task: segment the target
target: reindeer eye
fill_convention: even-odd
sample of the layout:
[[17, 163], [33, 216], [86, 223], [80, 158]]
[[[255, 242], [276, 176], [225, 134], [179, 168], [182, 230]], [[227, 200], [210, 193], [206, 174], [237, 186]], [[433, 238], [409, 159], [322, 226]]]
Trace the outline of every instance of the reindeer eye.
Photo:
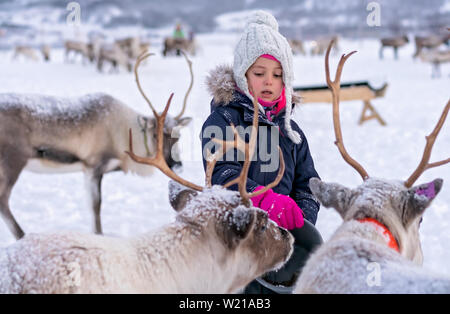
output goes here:
[[267, 228], [267, 224], [263, 224], [260, 228], [261, 233], [262, 232], [265, 232]]

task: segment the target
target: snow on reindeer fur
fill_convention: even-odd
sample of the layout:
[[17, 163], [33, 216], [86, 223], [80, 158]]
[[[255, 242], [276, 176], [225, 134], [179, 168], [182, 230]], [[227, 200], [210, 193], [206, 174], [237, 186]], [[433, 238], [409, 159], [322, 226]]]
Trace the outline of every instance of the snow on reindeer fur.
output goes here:
[[[70, 232], [51, 234], [30, 234], [10, 246], [0, 250], [0, 293], [182, 293], [229, 293], [238, 291], [255, 278], [270, 270], [280, 267], [291, 256], [293, 237], [268, 221], [267, 214], [255, 208], [248, 208], [243, 205], [238, 193], [217, 186], [195, 195], [178, 214], [175, 221], [161, 228], [130, 239], [122, 239]], [[262, 224], [268, 225], [264, 232], [258, 227]]]
[[[336, 209], [343, 219], [343, 223], [331, 237], [329, 241], [325, 243], [311, 256], [303, 269], [295, 290], [296, 293], [450, 293], [450, 278], [425, 270], [421, 266], [423, 258], [419, 234], [420, 221], [425, 210], [442, 188], [443, 179], [436, 179], [429, 183], [407, 188], [400, 182], [374, 178], [370, 178], [355, 189], [350, 189], [336, 183], [325, 183], [318, 180], [310, 180], [311, 190], [324, 206]], [[377, 280], [370, 280], [374, 273]], [[397, 244], [391, 245], [392, 240]]]
[[111, 111], [111, 107], [109, 105], [111, 102], [111, 98], [109, 95], [101, 93], [96, 93], [83, 96], [76, 98], [70, 98], [49, 96], [37, 94], [22, 94], [9, 93], [5, 94], [0, 94], [0, 109], [4, 109], [27, 108], [31, 115], [39, 117], [44, 121], [50, 119], [49, 118], [76, 121], [82, 121], [92, 110], [94, 103], [96, 112], [102, 112], [103, 114], [107, 114]]

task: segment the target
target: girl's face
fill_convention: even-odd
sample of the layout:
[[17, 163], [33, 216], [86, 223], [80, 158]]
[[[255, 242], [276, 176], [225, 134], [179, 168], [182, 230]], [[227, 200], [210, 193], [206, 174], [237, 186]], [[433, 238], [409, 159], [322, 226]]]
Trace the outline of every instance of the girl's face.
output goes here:
[[282, 77], [282, 67], [277, 61], [261, 57], [259, 57], [247, 71], [246, 76], [249, 88], [252, 95], [265, 101], [274, 101], [280, 96], [284, 85]]

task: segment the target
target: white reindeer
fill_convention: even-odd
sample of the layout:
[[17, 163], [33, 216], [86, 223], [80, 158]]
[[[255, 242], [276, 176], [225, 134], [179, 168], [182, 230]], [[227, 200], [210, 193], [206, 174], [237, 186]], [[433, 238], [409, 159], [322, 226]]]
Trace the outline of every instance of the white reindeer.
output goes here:
[[[0, 213], [16, 239], [23, 237], [24, 232], [13, 216], [8, 204], [11, 191], [20, 174], [23, 169], [42, 173], [84, 171], [87, 187], [90, 192], [90, 200], [94, 216], [94, 229], [97, 234], [102, 234], [100, 214], [101, 202], [101, 182], [104, 174], [116, 170], [136, 173], [140, 175], [150, 175], [153, 168], [142, 166], [131, 161], [124, 152], [128, 146], [128, 128], [133, 129], [137, 135], [134, 142], [138, 152], [150, 156], [156, 151], [155, 140], [156, 121], [154, 117], [143, 116], [111, 96], [104, 94], [92, 94], [74, 99], [38, 95], [18, 94], [0, 94]], [[169, 167], [181, 166], [179, 159], [171, 154], [172, 149], [177, 143], [178, 130], [187, 125], [192, 119], [188, 117], [182, 117], [193, 82], [192, 63], [187, 59], [191, 75], [191, 82], [184, 99], [183, 108], [179, 115], [169, 118], [164, 127], [164, 155]], [[136, 67], [135, 75], [141, 91]]]
[[66, 63], [70, 61], [70, 56], [71, 52], [73, 56], [72, 59], [73, 60], [75, 59], [77, 55], [81, 55], [82, 63], [85, 64], [87, 59], [88, 61], [91, 57], [92, 53], [91, 47], [92, 48], [89, 44], [81, 41], [71, 40], [67, 40], [64, 42], [65, 56], [64, 58]]
[[450, 158], [439, 162], [429, 163], [432, 147], [450, 109], [450, 100], [447, 104], [438, 123], [433, 131], [427, 138], [427, 142], [423, 157], [417, 169], [405, 182], [370, 178], [362, 166], [349, 156], [344, 146], [339, 121], [339, 106], [340, 76], [345, 61], [353, 52], [342, 57], [338, 67], [335, 80], [331, 82], [328, 65], [329, 47], [326, 56], [326, 68], [327, 82], [333, 96], [333, 118], [336, 137], [336, 143], [343, 158], [359, 172], [365, 182], [353, 190], [336, 183], [325, 183], [317, 179], [310, 179], [310, 187], [313, 193], [325, 207], [334, 207], [343, 219], [343, 223], [326, 243], [321, 246], [308, 260], [297, 282], [295, 293], [450, 293], [450, 278], [444, 278], [440, 275], [428, 273], [421, 266], [423, 258], [419, 235], [419, 228], [423, 213], [442, 188], [443, 179], [436, 179], [431, 182], [412, 187], [414, 183], [425, 170], [450, 162]]
[[14, 53], [12, 59], [14, 60], [18, 59], [21, 55], [26, 59], [30, 59], [34, 61], [39, 61], [39, 58], [36, 49], [28, 45], [17, 45], [14, 50]]
[[[172, 95], [162, 114], [157, 116], [158, 153], [152, 158], [137, 156], [133, 150], [133, 142], [130, 129], [130, 148], [128, 153], [133, 160], [140, 163], [155, 166], [172, 178], [191, 189], [180, 189], [180, 185], [171, 184], [170, 203], [178, 212], [175, 221], [156, 230], [131, 239], [117, 239], [92, 235], [65, 233], [45, 235], [28, 235], [9, 247], [0, 250], [0, 293], [227, 293], [236, 292], [245, 287], [250, 281], [268, 271], [282, 266], [292, 254], [293, 238], [291, 234], [268, 219], [268, 214], [252, 206], [250, 198], [279, 183], [284, 171], [283, 160], [276, 181], [260, 191], [248, 195], [245, 190], [248, 167], [256, 143], [257, 115], [249, 145], [239, 138], [236, 142], [222, 143], [225, 149], [245, 147], [246, 158], [238, 183], [240, 192], [229, 191], [219, 186], [211, 186], [212, 171], [219, 152], [209, 157], [206, 178], [207, 187], [203, 188], [184, 180], [171, 171], [164, 158], [163, 128]], [[255, 111], [258, 105], [255, 100]]]
[[281, 267], [291, 255], [293, 238], [290, 233], [274, 224], [263, 211], [245, 206], [238, 193], [217, 187], [212, 187], [197, 195], [190, 190], [183, 190], [178, 194], [172, 193], [174, 207], [180, 210], [175, 221], [153, 231], [128, 239], [106, 237], [90, 234], [70, 233], [30, 234], [8, 247], [0, 250], [0, 294], [9, 293], [229, 293], [236, 292], [245, 287], [250, 281], [268, 271]]

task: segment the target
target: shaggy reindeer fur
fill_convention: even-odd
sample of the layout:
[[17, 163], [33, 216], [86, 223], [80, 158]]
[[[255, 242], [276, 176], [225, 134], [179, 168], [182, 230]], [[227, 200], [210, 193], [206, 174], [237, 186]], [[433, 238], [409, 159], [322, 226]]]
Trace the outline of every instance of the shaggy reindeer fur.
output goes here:
[[179, 211], [175, 221], [155, 231], [131, 239], [122, 239], [71, 233], [64, 233], [43, 235], [28, 235], [9, 247], [0, 250], [0, 293], [231, 293], [243, 288], [253, 279], [270, 270], [280, 267], [290, 256], [292, 251], [293, 237], [288, 232], [269, 220], [266, 213], [256, 208], [245, 207], [239, 194], [217, 186], [200, 193], [171, 186], [171, 205]]
[[[10, 212], [8, 202], [11, 191], [23, 168], [42, 173], [82, 171], [85, 173], [87, 187], [90, 192], [92, 209], [94, 213], [96, 233], [102, 233], [100, 218], [101, 192], [101, 182], [104, 174], [116, 170], [129, 171], [142, 175], [151, 175], [153, 168], [133, 162], [124, 151], [128, 149], [128, 129], [133, 129], [133, 146], [138, 154], [146, 156], [145, 142], [151, 154], [156, 150], [155, 143], [156, 120], [139, 114], [118, 100], [106, 94], [97, 93], [77, 98], [62, 98], [49, 96], [26, 94], [0, 94], [0, 213], [17, 239], [22, 237], [24, 233]], [[178, 139], [173, 132], [189, 123], [190, 118], [175, 119], [167, 117], [164, 130], [164, 155], [169, 167], [182, 164], [173, 159], [171, 152]]]
[[[328, 242], [324, 244], [310, 257], [297, 282], [296, 293], [450, 293], [450, 280], [436, 274], [429, 273], [419, 266], [422, 262], [422, 253], [419, 236], [419, 226], [423, 213], [442, 187], [442, 179], [437, 179], [432, 182], [407, 189], [401, 182], [393, 182], [377, 179], [368, 179], [360, 186], [355, 189], [350, 189], [338, 184], [328, 184], [314, 178], [309, 181], [311, 190], [324, 206], [335, 208], [342, 217], [344, 221]], [[366, 217], [374, 218], [387, 227], [395, 238], [399, 246], [400, 254], [387, 246], [387, 240], [374, 224], [357, 221]]]

